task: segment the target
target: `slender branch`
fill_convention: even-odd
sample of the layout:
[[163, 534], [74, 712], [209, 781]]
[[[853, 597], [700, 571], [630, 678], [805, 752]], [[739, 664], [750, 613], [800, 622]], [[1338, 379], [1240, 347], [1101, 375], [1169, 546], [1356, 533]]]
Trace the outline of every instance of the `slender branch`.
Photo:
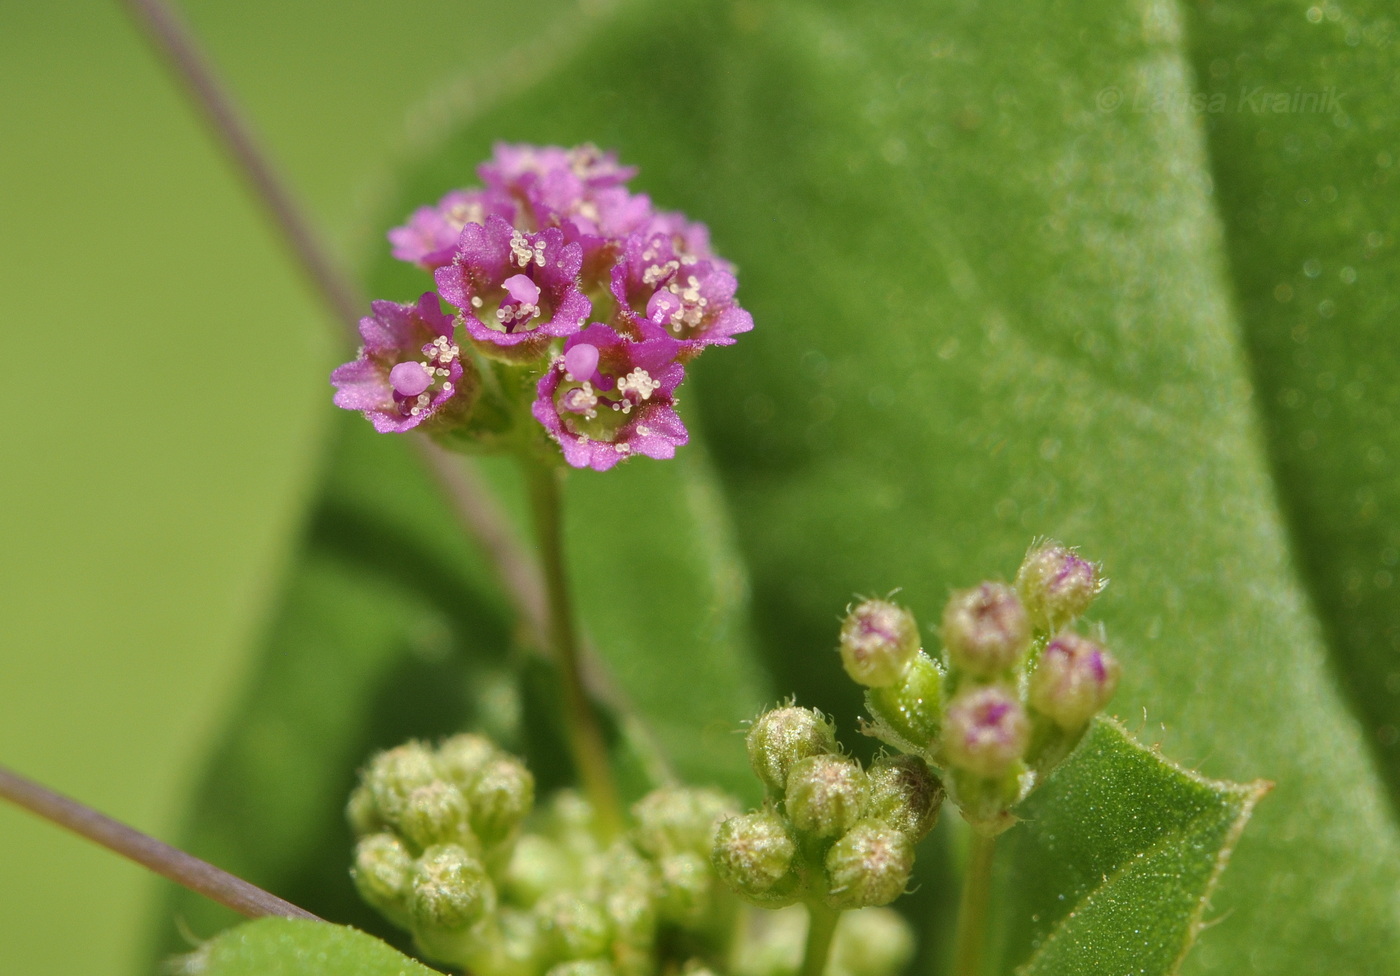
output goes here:
[[841, 912], [830, 908], [820, 901], [813, 901], [808, 904], [809, 920], [803, 959], [798, 976], [823, 976], [827, 967], [831, 947]]
[[178, 11], [163, 0], [121, 0], [151, 43], [178, 78], [215, 137], [250, 184], [256, 199], [265, 207], [304, 272], [341, 321], [348, 325], [352, 333], [365, 304], [356, 285], [324, 248], [311, 221], [287, 187], [220, 82], [212, 66]]
[[530, 485], [532, 512], [543, 566], [549, 609], [549, 643], [561, 676], [570, 745], [580, 778], [598, 814], [601, 827], [610, 837], [620, 832], [622, 824], [621, 807], [599, 721], [587, 696], [581, 670], [581, 657], [564, 556], [562, 512], [561, 472], [539, 461], [524, 460]]
[[953, 976], [981, 976], [983, 951], [986, 939], [993, 861], [995, 849], [995, 835], [986, 835], [974, 831], [968, 867], [964, 877], [956, 931]]
[[290, 918], [322, 921], [319, 917], [210, 864], [138, 831], [93, 809], [0, 766], [0, 796], [33, 813], [103, 846], [167, 878], [251, 918], [271, 915]]

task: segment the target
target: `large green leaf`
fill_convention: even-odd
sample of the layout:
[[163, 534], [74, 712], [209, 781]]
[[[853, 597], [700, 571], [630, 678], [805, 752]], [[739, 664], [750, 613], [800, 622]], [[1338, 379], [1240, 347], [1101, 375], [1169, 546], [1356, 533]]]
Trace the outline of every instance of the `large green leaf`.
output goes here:
[[223, 933], [201, 947], [199, 951], [186, 959], [182, 972], [192, 976], [430, 976], [435, 972], [368, 935], [352, 928], [297, 920], [267, 918], [241, 925]]
[[1134, 742], [1119, 724], [1099, 721], [1071, 760], [1055, 773], [1022, 812], [1026, 823], [1005, 836], [1010, 869], [1002, 887], [1002, 925], [1008, 934], [1003, 947], [1029, 947], [1029, 957], [1004, 959], [993, 971], [1006, 972], [1014, 968], [1025, 976], [1156, 974], [1173, 973], [1202, 927], [1209, 898], [1257, 800], [1269, 784], [1236, 784], [1207, 780], [1175, 766]]
[[[1400, 838], [1361, 733], [1334, 682], [1325, 636], [1291, 560], [1239, 323], [1204, 129], [1189, 107], [1191, 67], [1177, 8], [1157, 2], [1043, 6], [816, 4], [675, 5], [623, 25], [522, 96], [474, 120], [406, 183], [421, 199], [461, 181], [492, 138], [607, 142], [643, 166], [645, 190], [709, 220], [720, 248], [741, 265], [742, 294], [760, 326], [732, 352], [713, 352], [695, 369], [702, 413], [753, 577], [758, 625], [780, 684], [852, 717], [857, 696], [828, 659], [836, 615], [851, 594], [896, 587], [932, 623], [949, 586], [1011, 571], [1030, 536], [1047, 532], [1085, 545], [1115, 580], [1099, 611], [1129, 668], [1117, 708], [1161, 724], [1164, 750], [1214, 776], [1278, 781], [1214, 902], [1225, 917], [1187, 963], [1192, 971], [1375, 971], [1400, 952]], [[1107, 112], [1106, 90], [1131, 93], [1144, 84], [1167, 95], [1162, 110]]]

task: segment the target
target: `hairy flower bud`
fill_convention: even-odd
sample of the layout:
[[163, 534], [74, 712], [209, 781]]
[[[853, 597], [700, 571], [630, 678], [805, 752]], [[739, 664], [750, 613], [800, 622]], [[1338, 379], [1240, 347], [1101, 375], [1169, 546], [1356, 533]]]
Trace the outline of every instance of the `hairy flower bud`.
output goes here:
[[924, 760], [916, 756], [898, 755], [879, 758], [868, 770], [869, 794], [868, 815], [885, 822], [909, 835], [916, 842], [928, 834], [936, 823], [944, 793], [941, 783]]
[[738, 811], [735, 801], [720, 791], [710, 788], [672, 787], [660, 788], [649, 793], [633, 806], [632, 813], [635, 826], [631, 836], [639, 849], [654, 858], [687, 851], [707, 858], [712, 847], [716, 830], [720, 821]]
[[719, 827], [711, 860], [721, 879], [744, 898], [762, 907], [778, 907], [795, 902], [800, 884], [794, 868], [797, 846], [782, 818], [771, 812], [756, 812], [726, 819]]
[[836, 752], [837, 744], [833, 725], [820, 713], [811, 709], [789, 706], [766, 712], [753, 723], [746, 739], [750, 763], [755, 773], [771, 791], [780, 795], [785, 791], [788, 772], [795, 763], [810, 756]]
[[420, 850], [441, 843], [455, 843], [471, 849], [476, 846], [476, 838], [472, 836], [467, 820], [468, 810], [467, 802], [458, 788], [442, 779], [413, 789], [406, 798], [399, 819], [399, 830], [403, 837]]
[[534, 798], [534, 780], [532, 775], [519, 759], [501, 753], [482, 768], [467, 791], [471, 826], [483, 844], [489, 848], [509, 838], [532, 809]]
[[910, 663], [900, 681], [890, 687], [869, 689], [866, 694], [866, 703], [877, 723], [876, 734], [881, 734], [881, 726], [897, 738], [891, 744], [903, 749], [927, 750], [939, 735], [942, 725], [942, 691], [944, 675], [940, 665], [920, 651]]
[[354, 866], [351, 873], [355, 886], [365, 901], [399, 924], [407, 924], [408, 910], [408, 899], [414, 868], [413, 858], [399, 839], [387, 832], [363, 836], [356, 846]]
[[[618, 952], [619, 942], [634, 951], [628, 954], [646, 957], [646, 951], [653, 944], [658, 920], [657, 902], [660, 885], [656, 868], [627, 843], [618, 841], [605, 853], [601, 867], [603, 909], [612, 927], [614, 952]], [[714, 874], [707, 861], [701, 861], [707, 887]]]
[[480, 861], [467, 850], [456, 844], [442, 844], [431, 847], [419, 858], [413, 876], [409, 907], [416, 928], [453, 931], [467, 928], [495, 909], [495, 892], [492, 883]]
[[970, 690], [956, 697], [948, 707], [945, 727], [944, 748], [950, 765], [989, 779], [1001, 778], [1023, 757], [1029, 741], [1030, 725], [1024, 710], [1013, 691], [1005, 686], [991, 685]]
[[828, 886], [827, 903], [831, 907], [843, 910], [889, 904], [905, 891], [914, 863], [914, 844], [907, 834], [880, 820], [867, 819], [859, 822], [833, 845], [825, 859]]
[[1097, 565], [1077, 555], [1076, 551], [1052, 540], [1048, 540], [1033, 547], [1027, 554], [1016, 576], [1015, 584], [1031, 618], [1040, 629], [1050, 631], [1068, 624], [1085, 612], [1105, 585]]
[[570, 959], [581, 959], [603, 955], [607, 949], [610, 933], [610, 927], [602, 906], [594, 899], [586, 897], [578, 892], [557, 892], [541, 900], [534, 909], [541, 920], [542, 930], [548, 943], [559, 957]]
[[488, 739], [477, 734], [463, 733], [444, 740], [438, 748], [436, 754], [437, 764], [443, 774], [459, 787], [467, 795], [480, 774], [492, 760], [501, 755], [501, 751]]
[[887, 687], [898, 682], [913, 657], [921, 648], [917, 622], [909, 610], [890, 602], [872, 599], [863, 602], [848, 613], [841, 628], [840, 651], [844, 668], [853, 681], [869, 687]]
[[789, 819], [798, 831], [818, 837], [827, 837], [843, 833], [862, 816], [866, 804], [868, 787], [866, 775], [856, 761], [839, 755], [820, 755], [810, 757], [794, 764], [788, 773], [784, 806]]
[[432, 751], [421, 742], [412, 741], [375, 755], [362, 775], [362, 782], [372, 798], [379, 817], [389, 824], [397, 824], [403, 814], [409, 795], [417, 788], [429, 785], [438, 779], [439, 773]]
[[1110, 700], [1116, 688], [1120, 671], [1118, 663], [1109, 652], [1096, 642], [1072, 632], [1065, 632], [1051, 640], [1040, 655], [1030, 681], [1029, 699], [1033, 708], [1052, 719], [1064, 729], [1071, 730], [1082, 726]]
[[346, 808], [346, 816], [354, 834], [358, 837], [374, 833], [387, 826], [380, 814], [372, 792], [366, 783], [361, 783], [352, 792]]
[[688, 851], [669, 855], [660, 859], [656, 865], [660, 875], [659, 890], [660, 894], [659, 911], [666, 920], [683, 925], [696, 923], [708, 913], [712, 902], [712, 885], [716, 873], [708, 859], [692, 852]]
[[894, 976], [906, 970], [914, 955], [915, 939], [908, 922], [895, 910], [887, 908], [868, 908], [842, 914], [831, 949], [834, 971], [841, 971], [853, 976]]
[[951, 665], [974, 675], [990, 677], [1018, 665], [1028, 647], [1030, 636], [1029, 619], [1015, 591], [1004, 584], [989, 582], [976, 587], [954, 593], [945, 609], [941, 633]]

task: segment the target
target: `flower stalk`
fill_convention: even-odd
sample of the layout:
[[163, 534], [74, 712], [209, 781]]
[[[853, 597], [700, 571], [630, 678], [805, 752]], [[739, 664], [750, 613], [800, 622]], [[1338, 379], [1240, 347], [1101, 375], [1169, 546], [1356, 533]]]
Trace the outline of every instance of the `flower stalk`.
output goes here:
[[818, 900], [814, 900], [808, 903], [809, 923], [799, 976], [823, 976], [826, 969], [834, 937], [841, 913]]
[[585, 691], [581, 670], [581, 656], [565, 561], [563, 527], [562, 470], [546, 462], [527, 458], [523, 463], [529, 483], [532, 516], [543, 567], [548, 609], [547, 637], [560, 675], [569, 743], [578, 776], [596, 811], [601, 832], [610, 837], [620, 834], [622, 827], [622, 810], [599, 720]]
[[953, 976], [981, 976], [983, 955], [988, 921], [993, 860], [995, 851], [995, 835], [974, 830], [968, 865], [964, 876], [955, 937]]

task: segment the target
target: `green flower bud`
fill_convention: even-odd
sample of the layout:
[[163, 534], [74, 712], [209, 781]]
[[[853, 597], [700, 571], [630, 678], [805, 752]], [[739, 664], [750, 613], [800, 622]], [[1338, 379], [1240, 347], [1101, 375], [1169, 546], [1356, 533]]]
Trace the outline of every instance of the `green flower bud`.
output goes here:
[[1076, 551], [1053, 540], [1047, 540], [1033, 547], [1027, 554], [1016, 576], [1015, 585], [1033, 622], [1043, 631], [1052, 631], [1068, 624], [1083, 614], [1106, 585], [1098, 565], [1078, 556]]
[[788, 771], [795, 763], [810, 756], [837, 752], [834, 726], [820, 713], [810, 709], [788, 706], [766, 712], [753, 723], [746, 739], [748, 754], [753, 771], [773, 793], [780, 795], [785, 791]]
[[771, 812], [764, 811], [732, 817], [720, 823], [711, 860], [720, 878], [742, 897], [761, 907], [776, 908], [796, 901], [801, 885], [795, 869], [797, 846], [782, 818]]
[[1015, 591], [1004, 584], [988, 582], [976, 587], [954, 593], [945, 608], [941, 633], [951, 665], [974, 675], [986, 677], [994, 676], [1019, 664], [1028, 648], [1031, 634], [1029, 619]]
[[[615, 957], [620, 943], [650, 960], [648, 952], [654, 941], [658, 916], [657, 903], [660, 887], [656, 869], [628, 844], [619, 841], [605, 853], [601, 866], [604, 911], [613, 929]], [[706, 879], [713, 877], [708, 862], [703, 863]], [[628, 971], [634, 967], [619, 965]]]
[[936, 823], [944, 792], [942, 784], [924, 760], [914, 756], [900, 755], [883, 757], [877, 760], [868, 771], [869, 791], [868, 814], [872, 817], [881, 820], [906, 833], [916, 842], [928, 834]]
[[536, 834], [525, 833], [513, 849], [504, 882], [512, 901], [527, 906], [532, 905], [548, 892], [578, 886], [579, 880], [576, 860], [562, 849], [556, 842]]
[[577, 892], [557, 892], [542, 899], [536, 906], [535, 911], [541, 922], [541, 930], [553, 953], [563, 959], [584, 959], [605, 955], [611, 936], [611, 928], [601, 905]]
[[472, 836], [467, 820], [468, 808], [467, 802], [457, 787], [445, 781], [439, 780], [416, 788], [408, 794], [399, 818], [399, 830], [403, 837], [420, 850], [441, 843], [456, 843], [473, 850], [477, 845], [476, 838]]
[[887, 908], [868, 908], [842, 914], [831, 949], [832, 971], [840, 971], [852, 976], [896, 976], [907, 968], [914, 955], [915, 939], [909, 924], [897, 911]]
[[437, 762], [443, 773], [466, 792], [483, 768], [492, 760], [501, 754], [501, 750], [485, 736], [469, 733], [462, 733], [444, 740], [437, 749]]
[[872, 732], [892, 745], [905, 750], [926, 751], [939, 736], [942, 723], [942, 691], [944, 676], [940, 665], [920, 651], [909, 665], [900, 681], [890, 687], [869, 689], [866, 694], [866, 704], [877, 723]]
[[467, 850], [456, 844], [440, 844], [427, 849], [417, 862], [413, 877], [409, 905], [415, 928], [454, 931], [467, 928], [495, 910], [495, 892], [492, 883], [480, 861]]
[[694, 924], [705, 917], [712, 904], [712, 890], [716, 872], [709, 861], [692, 852], [683, 852], [663, 857], [657, 864], [660, 877], [658, 910], [664, 919], [682, 925]]
[[548, 970], [545, 976], [618, 976], [617, 970], [608, 961], [601, 959], [576, 959], [558, 964]]
[[375, 755], [362, 775], [362, 783], [373, 799], [374, 806], [383, 822], [397, 825], [406, 805], [408, 796], [417, 788], [431, 784], [439, 778], [439, 772], [432, 753], [423, 743], [412, 741]]
[[413, 859], [401, 841], [390, 833], [377, 833], [362, 837], [356, 846], [354, 862], [351, 875], [357, 889], [364, 900], [399, 925], [408, 926], [408, 900], [414, 869]]
[[785, 810], [794, 827], [800, 832], [818, 837], [828, 837], [843, 833], [862, 816], [866, 804], [868, 784], [866, 775], [855, 760], [836, 755], [821, 755], [807, 758], [793, 765], [788, 774], [785, 801]]
[[481, 768], [467, 791], [471, 826], [484, 845], [491, 847], [509, 838], [532, 809], [534, 798], [534, 779], [528, 769], [517, 759], [502, 753]]
[[867, 819], [858, 823], [832, 846], [825, 860], [828, 888], [827, 905], [841, 910], [889, 904], [905, 891], [914, 863], [914, 844], [907, 834], [879, 820]]
[[1029, 699], [1033, 708], [1054, 720], [1058, 725], [1067, 730], [1079, 729], [1111, 699], [1119, 679], [1120, 667], [1112, 655], [1098, 643], [1072, 632], [1066, 632], [1050, 641], [1040, 655], [1030, 680]]
[[1006, 686], [992, 685], [972, 689], [956, 697], [948, 706], [943, 744], [949, 765], [987, 779], [998, 779], [1007, 774], [1024, 755], [1029, 741], [1030, 725], [1024, 710], [1014, 692]]
[[380, 815], [372, 793], [367, 784], [361, 783], [353, 791], [347, 804], [346, 811], [347, 820], [357, 837], [368, 835], [382, 830], [386, 825]]
[[898, 682], [910, 661], [919, 650], [921, 642], [917, 622], [908, 610], [893, 603], [880, 600], [867, 600], [848, 612], [841, 629], [840, 650], [844, 668], [853, 681], [869, 687], [887, 687]]
[[634, 826], [632, 838], [639, 849], [655, 859], [676, 853], [691, 852], [706, 858], [712, 848], [716, 830], [721, 820], [738, 812], [737, 803], [721, 791], [709, 788], [663, 787], [648, 794], [632, 807]]

